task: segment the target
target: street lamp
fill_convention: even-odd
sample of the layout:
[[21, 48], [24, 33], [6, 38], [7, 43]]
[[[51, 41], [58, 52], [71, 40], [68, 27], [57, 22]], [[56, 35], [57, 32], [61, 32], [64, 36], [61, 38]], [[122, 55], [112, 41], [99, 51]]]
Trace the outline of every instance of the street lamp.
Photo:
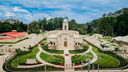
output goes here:
[[87, 61], [86, 62], [88, 63], [88, 72], [90, 72], [90, 61], [91, 59], [89, 57], [92, 57], [89, 55], [85, 55], [83, 52], [83, 55], [87, 56], [89, 58], [85, 60]]
[[85, 61], [88, 62], [88, 72], [90, 72], [90, 59], [89, 58]]
[[81, 66], [82, 64], [81, 71], [82, 72], [84, 63], [81, 61]]
[[46, 72], [46, 64], [44, 68], [45, 70], [45, 72]]
[[97, 57], [98, 59], [98, 72], [99, 72], [99, 59], [102, 59], [102, 57]]
[[92, 72], [94, 71], [94, 64], [92, 64]]
[[99, 72], [99, 56], [98, 58], [98, 72]]

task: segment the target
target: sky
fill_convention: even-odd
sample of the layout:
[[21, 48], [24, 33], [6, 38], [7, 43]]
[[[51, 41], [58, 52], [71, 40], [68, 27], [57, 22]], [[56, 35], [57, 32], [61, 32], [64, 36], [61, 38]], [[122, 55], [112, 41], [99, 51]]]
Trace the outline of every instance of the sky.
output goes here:
[[56, 17], [67, 17], [70, 19], [68, 20], [75, 19], [77, 23], [85, 23], [91, 21], [100, 17], [105, 13], [114, 12], [123, 8], [128, 8], [128, 0], [0, 0], [0, 20], [2, 20], [10, 18], [20, 19], [19, 20], [24, 22], [25, 23], [29, 23], [34, 20], [43, 19], [44, 17], [48, 19]]

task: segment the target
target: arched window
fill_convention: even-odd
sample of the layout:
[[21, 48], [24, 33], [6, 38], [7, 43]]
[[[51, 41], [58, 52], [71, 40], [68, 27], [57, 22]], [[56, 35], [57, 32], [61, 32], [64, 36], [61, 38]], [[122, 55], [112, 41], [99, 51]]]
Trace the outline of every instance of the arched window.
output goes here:
[[77, 43], [74, 44], [77, 45]]
[[67, 27], [66, 24], [64, 28], [66, 31]]

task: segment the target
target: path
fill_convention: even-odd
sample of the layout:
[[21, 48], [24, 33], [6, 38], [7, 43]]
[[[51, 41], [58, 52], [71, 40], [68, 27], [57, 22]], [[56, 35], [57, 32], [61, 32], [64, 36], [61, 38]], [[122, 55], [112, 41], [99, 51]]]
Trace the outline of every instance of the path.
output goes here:
[[7, 53], [9, 54], [7, 54], [0, 56], [0, 72], [5, 72], [3, 69], [3, 65], [5, 61], [6, 58], [10, 55], [12, 54]]
[[36, 57], [39, 61], [40, 62], [45, 65], [48, 65], [56, 67], [64, 68], [64, 66], [55, 65], [47, 62], [41, 59], [40, 56], [41, 52], [43, 52], [42, 48], [41, 48], [39, 44], [38, 49], [39, 47], [39, 51], [36, 56]]
[[[74, 72], [74, 67], [72, 65], [72, 60], [71, 59], [72, 55], [70, 53], [69, 55], [69, 50], [65, 49], [64, 51], [65, 57], [65, 72]], [[66, 54], [67, 54], [67, 55], [66, 56]]]
[[[91, 65], [92, 63], [93, 65], [94, 61], [95, 63], [98, 57], [95, 52], [92, 51], [92, 46], [89, 45], [89, 49], [85, 52], [85, 56], [87, 52], [88, 54], [90, 51], [93, 55], [93, 58], [90, 62]], [[89, 64], [87, 63], [83, 64], [85, 65], [79, 65], [74, 67], [77, 68], [84, 66], [87, 66]], [[83, 55], [83, 54], [82, 53], [82, 55]]]
[[[87, 64], [89, 63], [85, 63], [84, 65], [73, 66], [75, 67], [72, 66], [72, 62], [71, 58], [73, 55], [74, 54], [69, 54], [69, 50], [65, 49], [64, 52], [64, 54], [56, 54], [52, 53], [54, 54], [50, 53], [49, 53], [43, 50], [39, 44], [38, 49], [39, 47], [39, 51], [36, 56], [37, 59], [39, 59], [37, 60], [43, 64], [29, 66], [19, 66], [19, 68], [23, 68], [27, 67], [28, 68], [35, 67], [39, 66], [48, 65], [52, 66], [57, 67], [65, 68], [65, 71], [74, 71], [73, 68], [77, 68], [80, 67], [89, 65]], [[53, 55], [63, 55], [65, 58], [65, 66], [61, 66], [52, 64], [45, 61], [40, 58], [40, 56], [41, 52], [48, 53], [46, 54]], [[89, 48], [86, 52], [78, 54], [76, 55], [81, 55], [86, 54], [90, 52], [93, 54], [93, 58], [90, 62], [90, 64], [94, 63], [97, 59], [97, 57], [96, 52], [95, 54], [92, 50], [92, 46], [89, 46]], [[68, 56], [65, 55], [68, 54]]]

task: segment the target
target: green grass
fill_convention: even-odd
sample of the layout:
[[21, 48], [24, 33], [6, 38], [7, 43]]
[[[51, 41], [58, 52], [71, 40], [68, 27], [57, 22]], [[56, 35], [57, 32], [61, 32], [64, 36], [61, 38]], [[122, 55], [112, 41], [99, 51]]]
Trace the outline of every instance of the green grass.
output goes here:
[[0, 44], [15, 44], [12, 42], [0, 42]]
[[10, 47], [13, 45], [8, 45]]
[[112, 44], [113, 40], [112, 38], [100, 38], [101, 40], [105, 40], [111, 42]]
[[48, 49], [48, 45], [44, 45], [42, 46], [43, 50], [44, 50], [50, 53], [61, 54], [63, 54], [65, 52], [62, 50], [50, 49]]
[[83, 49], [70, 50], [69, 51], [70, 54], [75, 54], [82, 53], [88, 50], [88, 46], [83, 46]]
[[43, 38], [45, 39], [41, 40], [40, 44], [41, 42], [41, 44], [46, 42], [47, 38]]
[[60, 55], [53, 55], [54, 57], [64, 60], [64, 57]]
[[18, 57], [14, 60], [13, 60], [11, 64], [13, 67], [17, 67], [19, 64], [20, 63], [26, 62], [28, 58], [29, 59], [36, 59], [36, 55], [39, 50], [37, 46], [35, 47], [34, 47], [31, 53]]
[[[97, 48], [93, 47], [92, 50], [98, 55], [99, 59], [99, 65], [100, 67], [109, 68], [118, 67], [120, 65], [120, 61], [112, 56], [105, 54], [99, 51]], [[86, 58], [87, 60], [88, 56], [85, 56], [87, 55], [91, 56], [88, 58], [93, 59], [93, 57], [92, 53], [88, 53], [85, 55], [79, 55], [72, 56], [72, 63], [80, 63], [81, 61], [85, 63], [86, 63]], [[93, 64], [97, 65], [98, 64], [98, 60]]]
[[64, 57], [63, 60], [61, 56], [61, 58], [51, 55], [49, 55], [47, 54], [42, 52], [40, 55], [41, 59], [47, 62], [55, 64], [58, 63], [64, 63]]
[[40, 34], [45, 34], [47, 32], [40, 32]]
[[93, 59], [93, 54], [89, 52], [90, 53], [88, 53], [84, 55], [78, 55], [72, 56], [72, 63], [80, 63], [81, 61], [85, 63], [86, 63], [86, 59], [88, 58]]
[[[99, 65], [102, 67], [110, 67], [108, 68], [114, 67], [118, 67], [120, 65], [120, 61], [112, 56], [99, 52], [97, 48], [93, 47], [92, 46], [92, 50], [98, 55], [99, 59]], [[98, 60], [93, 64], [97, 64], [96, 65], [98, 64]]]

